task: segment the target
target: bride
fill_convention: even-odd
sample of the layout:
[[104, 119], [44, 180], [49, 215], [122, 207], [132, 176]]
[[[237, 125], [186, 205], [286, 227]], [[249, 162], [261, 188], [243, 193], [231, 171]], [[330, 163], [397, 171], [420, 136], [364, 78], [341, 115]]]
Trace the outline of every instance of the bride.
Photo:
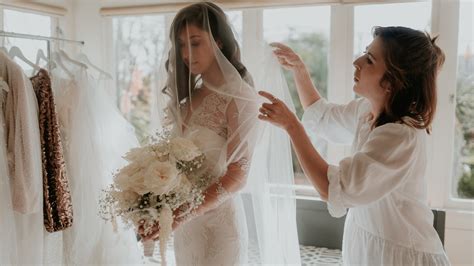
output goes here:
[[[174, 212], [174, 243], [176, 263], [180, 265], [231, 265], [257, 263], [299, 264], [299, 254], [296, 230], [294, 201], [287, 189], [279, 194], [280, 198], [271, 196], [271, 183], [276, 186], [292, 184], [292, 167], [281, 168], [289, 159], [269, 155], [272, 150], [289, 154], [289, 141], [285, 137], [260, 123], [257, 118], [259, 102], [252, 77], [240, 59], [240, 50], [226, 16], [222, 9], [210, 2], [199, 2], [180, 10], [173, 21], [170, 32], [170, 46], [165, 67], [166, 75], [163, 93], [169, 96], [166, 112], [167, 124], [172, 126], [174, 134], [192, 139], [204, 152], [207, 158], [205, 168], [212, 176], [204, 193], [205, 201], [197, 210], [190, 215]], [[152, 234], [141, 236], [145, 239], [157, 239], [160, 227], [156, 226]], [[281, 82], [281, 77], [277, 76], [268, 82]], [[272, 139], [280, 142], [268, 143]], [[278, 66], [275, 60], [271, 66]], [[267, 86], [273, 88], [282, 86]]]

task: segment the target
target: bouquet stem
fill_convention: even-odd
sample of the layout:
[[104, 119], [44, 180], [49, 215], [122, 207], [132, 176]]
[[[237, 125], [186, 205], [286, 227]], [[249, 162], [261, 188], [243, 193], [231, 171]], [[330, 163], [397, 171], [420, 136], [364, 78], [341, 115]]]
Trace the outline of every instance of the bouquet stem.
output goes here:
[[154, 240], [144, 240], [146, 241], [142, 241], [144, 253], [145, 258], [146, 257], [152, 257], [154, 252], [155, 242]]

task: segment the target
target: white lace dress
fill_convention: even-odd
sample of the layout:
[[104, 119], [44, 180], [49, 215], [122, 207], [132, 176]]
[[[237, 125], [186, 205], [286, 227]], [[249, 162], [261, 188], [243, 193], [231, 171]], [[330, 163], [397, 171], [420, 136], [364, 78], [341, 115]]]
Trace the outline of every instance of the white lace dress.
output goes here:
[[[248, 240], [246, 220], [242, 200], [239, 194], [234, 194], [224, 202], [216, 208], [178, 227], [174, 234], [174, 241], [176, 265], [235, 265], [247, 263], [247, 250]], [[227, 105], [229, 100], [224, 96], [212, 92], [204, 98], [202, 103], [196, 108], [190, 118], [184, 134], [189, 137], [205, 152], [208, 164], [213, 167], [213, 175], [220, 178], [226, 171], [225, 161], [222, 160], [221, 153], [226, 145], [227, 137], [227, 121], [225, 116]], [[224, 189], [218, 193], [227, 193]]]
[[138, 144], [132, 128], [120, 114], [108, 96], [84, 70], [79, 69], [73, 72], [75, 77], [68, 76], [59, 71], [53, 73], [53, 86], [64, 148], [66, 165], [69, 177], [73, 206], [74, 223], [72, 227], [67, 229], [63, 232], [64, 256], [63, 264], [72, 265], [88, 265], [125, 264], [129, 265], [141, 263], [141, 257], [134, 233], [130, 230], [125, 230], [119, 225], [118, 232], [113, 232], [111, 223], [103, 220], [99, 214], [99, 201], [103, 191], [112, 181], [113, 171], [119, 168], [125, 161], [120, 157], [128, 150]]

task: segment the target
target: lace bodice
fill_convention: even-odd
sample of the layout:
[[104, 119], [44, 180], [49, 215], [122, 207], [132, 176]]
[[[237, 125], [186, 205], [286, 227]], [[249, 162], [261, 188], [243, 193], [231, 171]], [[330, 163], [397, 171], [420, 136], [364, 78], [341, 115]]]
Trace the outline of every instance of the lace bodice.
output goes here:
[[[227, 106], [229, 102], [229, 98], [223, 95], [213, 92], [209, 93], [211, 94], [206, 95], [199, 106], [195, 109], [188, 122], [187, 127], [199, 126], [204, 127], [210, 129], [221, 137], [226, 139], [228, 131], [227, 127], [226, 110]], [[183, 117], [187, 117], [189, 108], [189, 100], [183, 107]]]

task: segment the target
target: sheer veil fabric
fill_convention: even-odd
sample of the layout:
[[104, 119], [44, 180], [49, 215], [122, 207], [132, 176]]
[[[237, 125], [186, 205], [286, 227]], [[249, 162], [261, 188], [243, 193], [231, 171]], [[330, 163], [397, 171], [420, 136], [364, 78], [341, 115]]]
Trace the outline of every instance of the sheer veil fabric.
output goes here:
[[[221, 9], [212, 3], [202, 2], [183, 8], [176, 16], [171, 27], [169, 42], [165, 49], [164, 61], [159, 71], [159, 88], [165, 89], [154, 92], [157, 104], [167, 98], [167, 105], [157, 109], [155, 114], [161, 125], [171, 128], [173, 134], [192, 138], [207, 156], [205, 167], [212, 175], [206, 201], [213, 202], [212, 207], [204, 213], [179, 226], [175, 233], [175, 254], [178, 265], [187, 263], [200, 264], [269, 264], [292, 265], [300, 264], [299, 248], [296, 225], [295, 197], [292, 189], [293, 177], [290, 144], [288, 137], [278, 128], [268, 126], [258, 120], [258, 108], [263, 100], [256, 92], [261, 89], [269, 91], [292, 106], [290, 95], [279, 65], [269, 46], [262, 44], [254, 48], [259, 56], [255, 58], [245, 66], [240, 62], [240, 52], [229, 22]], [[205, 34], [194, 34], [197, 26]]]

